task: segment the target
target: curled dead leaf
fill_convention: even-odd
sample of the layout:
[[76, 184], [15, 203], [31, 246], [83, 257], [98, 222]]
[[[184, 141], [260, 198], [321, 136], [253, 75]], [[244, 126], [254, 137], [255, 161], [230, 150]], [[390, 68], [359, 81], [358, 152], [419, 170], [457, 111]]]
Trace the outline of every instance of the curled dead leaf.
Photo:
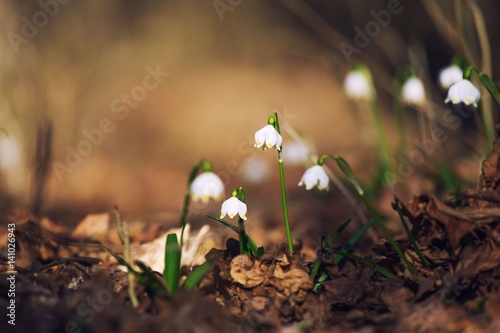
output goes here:
[[255, 287], [259, 285], [265, 280], [269, 267], [263, 264], [258, 260], [252, 261], [247, 255], [241, 254], [232, 259], [230, 266], [230, 272], [231, 278], [242, 286], [246, 288], [251, 288]]

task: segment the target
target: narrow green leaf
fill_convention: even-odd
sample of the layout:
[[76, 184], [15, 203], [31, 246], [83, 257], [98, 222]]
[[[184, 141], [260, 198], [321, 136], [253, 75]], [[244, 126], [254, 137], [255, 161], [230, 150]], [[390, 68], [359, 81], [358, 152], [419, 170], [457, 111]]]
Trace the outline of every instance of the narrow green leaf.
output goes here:
[[366, 259], [352, 254], [344, 251], [340, 250], [331, 249], [330, 251], [336, 254], [344, 256], [348, 258], [359, 262], [369, 267], [374, 269], [378, 272], [384, 275], [388, 278], [397, 278], [397, 276], [393, 273], [389, 271], [381, 266], [374, 263]]
[[165, 256], [165, 263], [163, 275], [171, 296], [175, 297], [179, 288], [180, 269], [181, 255], [181, 251], [179, 247], [177, 235], [175, 234], [168, 234], [166, 239]]
[[317, 292], [317, 290], [321, 287], [323, 283], [328, 277], [328, 275], [326, 271], [323, 271], [320, 275], [316, 282], [315, 283], [312, 290], [313, 292]]
[[405, 219], [403, 215], [402, 209], [399, 204], [395, 196], [395, 200], [392, 205], [393, 207], [398, 213], [401, 223], [414, 250], [422, 263], [426, 268], [430, 269], [430, 267], [420, 250], [413, 235], [409, 229], [406, 223]]
[[[331, 247], [331, 246], [349, 224], [352, 220], [352, 218], [350, 218], [342, 224], [330, 237], [323, 248], [327, 248]], [[315, 263], [310, 273], [311, 277], [314, 279], [321, 265], [321, 261], [318, 257], [318, 259], [316, 259]]]
[[483, 85], [494, 98], [499, 105], [500, 105], [500, 92], [497, 86], [493, 80], [486, 74], [482, 72], [481, 71], [478, 75], [478, 76], [480, 80]]
[[[361, 227], [348, 241], [342, 248], [342, 250], [346, 252], [353, 248], [354, 246], [365, 232], [372, 226], [374, 222], [374, 218], [370, 218], [368, 222]], [[334, 259], [334, 264], [338, 265], [341, 261], [343, 257], [339, 255], [336, 255]]]
[[206, 274], [208, 274], [213, 267], [215, 263], [208, 261], [206, 261], [206, 262], [194, 269], [191, 274], [187, 277], [184, 283], [183, 288], [188, 291], [192, 290], [196, 287]]
[[213, 216], [208, 214], [205, 215], [205, 216], [221, 223], [227, 227], [231, 229], [235, 232], [238, 233], [239, 231], [238, 227], [224, 220]]
[[337, 163], [339, 167], [355, 188], [368, 210], [371, 215], [375, 221], [378, 227], [382, 232], [387, 240], [391, 245], [394, 249], [398, 255], [405, 264], [412, 274], [415, 274], [415, 269], [412, 263], [408, 261], [408, 260], [402, 251], [399, 246], [392, 237], [376, 212], [368, 200], [360, 184], [346, 161], [342, 157], [338, 156], [332, 156]]
[[152, 269], [143, 262], [139, 260], [136, 260], [135, 263], [143, 272], [142, 276], [144, 280], [143, 285], [152, 289], [155, 291], [165, 291], [166, 289], [165, 285], [163, 283], [159, 277]]
[[[257, 247], [257, 246], [251, 237], [247, 234], [246, 235], [247, 239], [249, 248], [252, 253], [256, 258], [260, 258], [264, 253], [264, 248], [262, 247]], [[238, 227], [222, 219], [213, 216], [208, 214], [205, 215], [205, 216], [221, 223], [235, 232], [239, 234], [239, 230]]]

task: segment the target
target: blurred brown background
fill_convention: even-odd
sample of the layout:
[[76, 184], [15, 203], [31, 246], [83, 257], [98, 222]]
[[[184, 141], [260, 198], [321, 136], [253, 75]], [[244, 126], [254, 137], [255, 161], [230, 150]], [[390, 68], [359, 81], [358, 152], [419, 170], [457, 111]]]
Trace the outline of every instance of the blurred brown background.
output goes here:
[[[1, 192], [19, 206], [28, 205], [37, 128], [46, 118], [53, 123], [52, 157], [43, 198], [42, 212], [49, 215], [66, 208], [93, 211], [108, 209], [115, 203], [125, 212], [140, 214], [163, 211], [179, 211], [190, 167], [201, 158], [211, 159], [217, 171], [227, 171], [229, 187], [245, 185], [238, 167], [258, 155], [268, 161], [273, 178], [278, 176], [274, 152], [260, 152], [252, 148], [254, 132], [264, 126], [269, 115], [277, 110], [283, 120], [315, 142], [317, 151], [342, 155], [363, 178], [373, 170], [375, 143], [367, 140], [357, 124], [355, 105], [342, 92], [342, 82], [349, 65], [339, 45], [344, 42], [354, 45], [355, 27], [362, 29], [374, 19], [372, 11], [386, 10], [395, 1], [211, 1], [19, 1], [9, 0], [0, 4], [1, 37], [0, 44], [0, 124], [19, 145], [20, 154], [10, 166], [2, 169]], [[438, 111], [445, 109], [443, 93], [435, 85], [438, 69], [447, 65], [454, 54], [464, 52], [464, 45], [476, 40], [467, 1], [431, 1], [398, 1], [401, 12], [391, 15], [391, 22], [351, 57], [368, 63], [373, 72], [388, 129], [393, 132], [392, 79], [398, 69], [411, 64], [427, 80], [429, 93]], [[494, 56], [498, 52], [500, 7], [493, 1], [480, 1]], [[468, 136], [460, 131], [447, 144], [447, 158], [459, 160], [474, 149], [464, 143]], [[294, 188], [302, 170], [290, 173], [289, 186]], [[67, 164], [68, 152], [79, 150], [87, 156], [70, 157], [73, 167]], [[476, 59], [481, 59], [477, 42], [468, 46]], [[95, 141], [90, 146], [83, 143], [86, 133]], [[493, 62], [492, 76], [498, 78], [499, 67]]]

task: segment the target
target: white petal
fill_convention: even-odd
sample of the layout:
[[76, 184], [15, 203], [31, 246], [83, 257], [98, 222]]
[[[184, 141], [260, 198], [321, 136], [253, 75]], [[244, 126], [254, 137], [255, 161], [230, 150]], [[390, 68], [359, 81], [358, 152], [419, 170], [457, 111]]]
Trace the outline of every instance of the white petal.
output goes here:
[[232, 197], [223, 202], [221, 209], [221, 213], [220, 218], [223, 218], [226, 214], [231, 218], [232, 218], [237, 215], [239, 215], [242, 219], [246, 220], [246, 216], [247, 208], [246, 204], [242, 202], [238, 199], [236, 197]]
[[408, 104], [415, 105], [423, 105], [425, 102], [425, 91], [424, 86], [421, 80], [416, 77], [412, 77], [403, 84], [401, 93], [403, 101]]
[[480, 91], [469, 81], [464, 79], [456, 83], [451, 86], [448, 92], [448, 95], [445, 101], [447, 103], [451, 101], [453, 104], [457, 104], [461, 102], [467, 105], [471, 105], [477, 106], [477, 102], [479, 101], [480, 97]]
[[266, 127], [263, 128], [255, 133], [255, 147], [260, 148], [264, 145], [266, 138], [265, 134], [266, 132]]
[[275, 147], [279, 150], [281, 149], [282, 139], [281, 135], [276, 131], [272, 125], [267, 125], [255, 133], [255, 147], [264, 149]]
[[239, 211], [238, 213], [239, 215], [243, 220], [247, 220], [246, 214], [247, 212], [247, 205], [244, 203], [238, 200], [239, 204]]
[[438, 82], [442, 89], [448, 89], [450, 86], [459, 81], [462, 80], [463, 76], [463, 72], [461, 68], [455, 65], [450, 66], [442, 69], [439, 74], [438, 77]]
[[306, 170], [299, 183], [299, 187], [300, 186], [305, 184], [306, 190], [309, 190], [316, 186], [321, 190], [325, 189], [328, 190], [329, 184], [329, 178], [322, 166], [316, 165]]
[[367, 78], [362, 72], [354, 70], [348, 73], [345, 79], [344, 84], [344, 89], [347, 95], [352, 98], [359, 99], [368, 99], [372, 97], [372, 89], [370, 84]]
[[219, 199], [223, 196], [224, 192], [224, 185], [220, 178], [215, 173], [211, 172], [204, 172], [196, 177], [192, 183], [190, 188], [192, 199], [195, 201], [201, 198], [202, 202], [207, 202], [210, 198]]

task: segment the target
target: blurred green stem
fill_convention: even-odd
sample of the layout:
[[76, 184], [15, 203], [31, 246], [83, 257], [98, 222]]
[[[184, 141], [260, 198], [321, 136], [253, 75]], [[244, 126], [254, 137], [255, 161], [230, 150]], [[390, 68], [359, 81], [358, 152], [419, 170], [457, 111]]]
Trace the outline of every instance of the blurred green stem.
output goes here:
[[386, 175], [392, 170], [391, 166], [390, 157], [390, 151], [386, 135], [383, 124], [382, 117], [378, 109], [378, 104], [376, 98], [372, 98], [369, 103], [370, 112], [372, 119], [377, 141], [379, 147], [380, 161], [378, 173], [374, 181], [372, 188], [371, 195], [373, 195], [378, 192], [381, 188], [385, 180]]

